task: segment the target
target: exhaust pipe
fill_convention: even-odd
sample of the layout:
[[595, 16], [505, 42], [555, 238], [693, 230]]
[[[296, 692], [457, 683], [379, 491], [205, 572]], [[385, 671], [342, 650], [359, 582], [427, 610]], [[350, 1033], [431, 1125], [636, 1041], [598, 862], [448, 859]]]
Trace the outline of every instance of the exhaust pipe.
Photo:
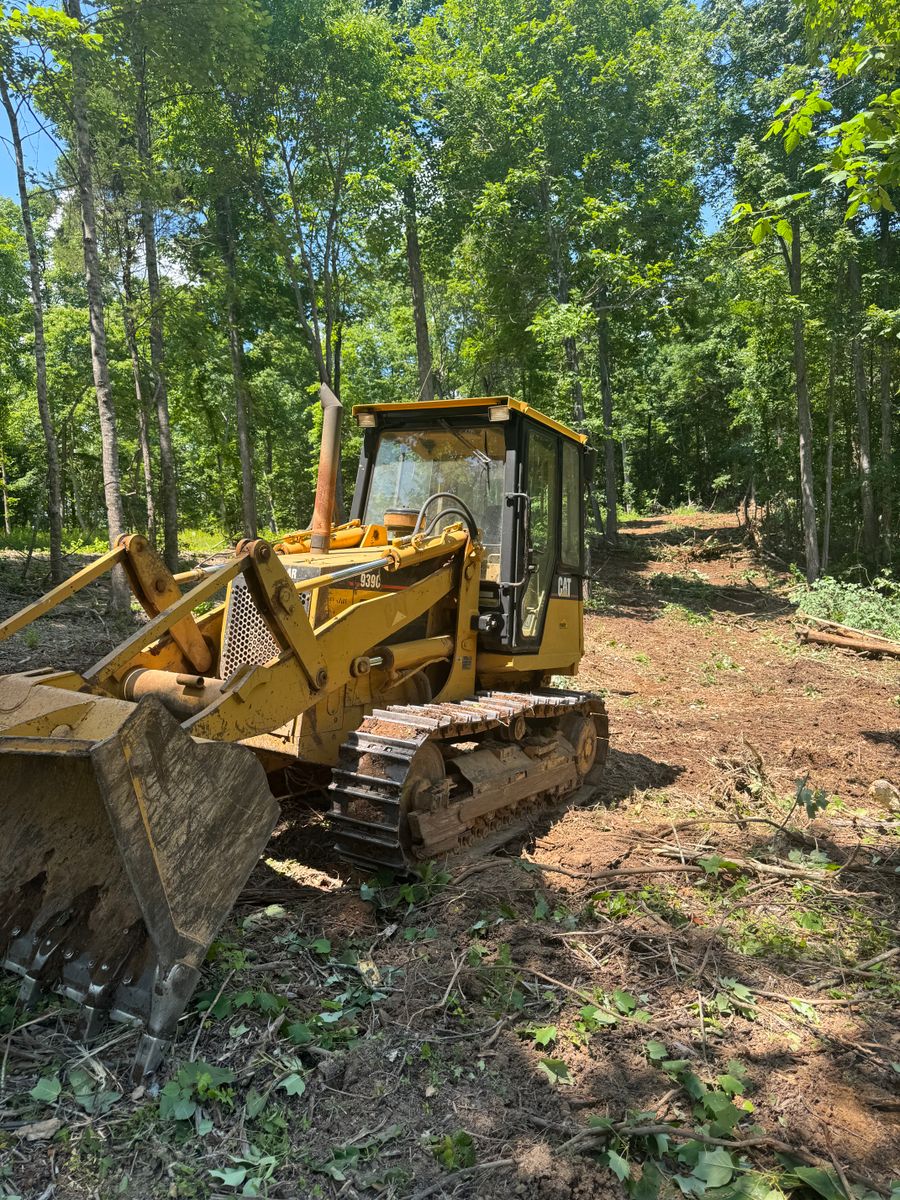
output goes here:
[[322, 436], [317, 478], [317, 486], [311, 526], [311, 538], [310, 547], [312, 552], [325, 552], [329, 551], [334, 514], [336, 490], [340, 460], [342, 405], [328, 385], [322, 382], [319, 392], [323, 415]]

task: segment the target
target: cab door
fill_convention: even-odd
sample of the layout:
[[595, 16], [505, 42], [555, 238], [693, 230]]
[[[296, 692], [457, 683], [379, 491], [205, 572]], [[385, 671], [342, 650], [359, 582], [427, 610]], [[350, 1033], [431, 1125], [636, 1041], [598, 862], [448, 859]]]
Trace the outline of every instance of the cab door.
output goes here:
[[550, 430], [530, 423], [526, 426], [525, 469], [525, 490], [529, 498], [525, 508], [526, 578], [520, 605], [519, 640], [524, 646], [539, 643], [559, 557], [560, 489], [559, 437]]

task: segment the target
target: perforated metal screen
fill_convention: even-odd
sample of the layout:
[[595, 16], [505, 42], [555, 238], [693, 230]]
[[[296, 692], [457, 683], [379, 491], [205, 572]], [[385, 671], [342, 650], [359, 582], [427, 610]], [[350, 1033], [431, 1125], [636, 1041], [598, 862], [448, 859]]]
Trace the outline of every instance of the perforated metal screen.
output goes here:
[[227, 680], [240, 666], [262, 664], [279, 654], [281, 648], [273, 637], [252, 598], [243, 575], [233, 579], [229, 592], [225, 620], [220, 668], [220, 677]]
[[[236, 577], [230, 586], [224, 624], [220, 670], [220, 677], [227, 680], [238, 668], [248, 665], [262, 665], [280, 653], [281, 648], [271, 633], [253, 600], [244, 577], [240, 575]], [[319, 574], [318, 569], [293, 566], [287, 567], [289, 575], [294, 582]], [[310, 606], [310, 592], [300, 595], [302, 605], [308, 614]]]

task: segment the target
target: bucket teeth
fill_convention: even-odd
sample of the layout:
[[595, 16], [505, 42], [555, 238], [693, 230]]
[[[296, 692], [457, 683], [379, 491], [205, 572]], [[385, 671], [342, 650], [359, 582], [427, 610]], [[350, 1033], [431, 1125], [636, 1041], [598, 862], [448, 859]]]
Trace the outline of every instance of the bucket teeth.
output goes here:
[[108, 1021], [140, 1021], [145, 1030], [135, 1061], [136, 1075], [155, 1068], [196, 985], [206, 951], [263, 849], [279, 813], [260, 764], [251, 751], [239, 746], [194, 741], [156, 700], [148, 699], [129, 707], [104, 740], [59, 743], [54, 737], [0, 736], [0, 963], [21, 978], [20, 999], [28, 1005], [46, 991], [56, 991], [83, 1005], [80, 1036], [87, 1040], [99, 1035]]

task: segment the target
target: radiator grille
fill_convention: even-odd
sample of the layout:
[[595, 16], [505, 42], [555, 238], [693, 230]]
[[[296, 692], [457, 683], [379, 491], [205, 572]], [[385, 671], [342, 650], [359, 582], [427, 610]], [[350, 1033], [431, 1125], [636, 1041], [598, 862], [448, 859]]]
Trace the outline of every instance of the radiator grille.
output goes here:
[[224, 629], [220, 670], [221, 677], [226, 680], [241, 666], [263, 664], [280, 653], [281, 648], [275, 640], [253, 600], [243, 576], [238, 576], [233, 580], [229, 590]]
[[[232, 582], [229, 588], [222, 643], [220, 677], [227, 680], [238, 668], [248, 665], [263, 665], [281, 652], [281, 647], [274, 638], [253, 600], [244, 577], [240, 574]], [[288, 572], [294, 582], [317, 573], [315, 569], [291, 567]], [[301, 602], [305, 610], [309, 613], [310, 597], [309, 592], [301, 594]]]

